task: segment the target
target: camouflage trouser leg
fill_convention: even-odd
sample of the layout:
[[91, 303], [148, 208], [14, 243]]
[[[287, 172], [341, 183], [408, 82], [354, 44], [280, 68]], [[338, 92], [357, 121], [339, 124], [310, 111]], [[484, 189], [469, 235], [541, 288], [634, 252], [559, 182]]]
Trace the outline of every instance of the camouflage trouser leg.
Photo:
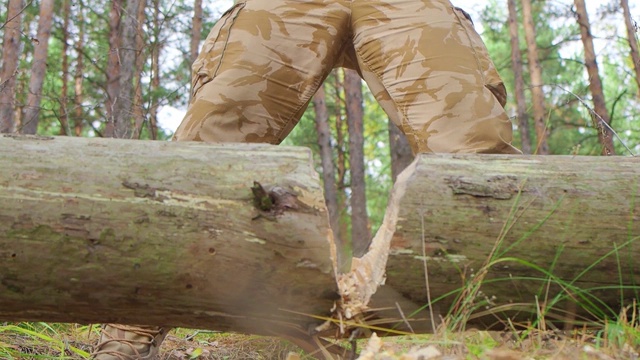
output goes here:
[[481, 41], [470, 22], [446, 0], [252, 0], [237, 4], [218, 22], [205, 43], [202, 53], [194, 64], [193, 98], [185, 118], [175, 135], [175, 140], [196, 140], [218, 142], [261, 142], [280, 143], [297, 122], [315, 91], [334, 66], [343, 65], [356, 68], [362, 75], [389, 116], [406, 134], [414, 152], [467, 152], [518, 153], [511, 145], [511, 124], [501, 104], [506, 98], [506, 91]]
[[285, 138], [303, 114], [309, 101], [334, 66], [335, 61], [347, 39], [349, 13], [348, 2], [332, 0], [251, 0], [237, 4], [217, 22], [205, 42], [200, 57], [193, 63], [192, 100], [185, 118], [175, 134], [175, 140], [195, 140], [217, 142], [264, 142], [277, 144]]

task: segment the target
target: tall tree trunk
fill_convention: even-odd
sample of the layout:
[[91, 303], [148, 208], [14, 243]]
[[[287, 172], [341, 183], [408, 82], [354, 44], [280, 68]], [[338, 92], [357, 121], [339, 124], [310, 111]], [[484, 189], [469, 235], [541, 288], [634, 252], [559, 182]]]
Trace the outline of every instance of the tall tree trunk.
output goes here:
[[335, 69], [333, 72], [334, 85], [333, 87], [336, 136], [337, 165], [336, 163], [337, 173], [338, 205], [339, 212], [339, 231], [344, 249], [345, 258], [352, 258], [352, 249], [350, 237], [348, 219], [342, 216], [348, 207], [346, 191], [347, 186], [346, 182], [347, 162], [345, 139], [345, 123], [343, 114], [344, 104], [343, 94], [344, 86], [340, 74], [340, 69]]
[[388, 122], [389, 142], [390, 148], [390, 157], [392, 180], [394, 182], [396, 181], [397, 177], [414, 159], [410, 145], [406, 137], [398, 127], [389, 119]]
[[69, 43], [70, 39], [69, 32], [71, 9], [71, 0], [63, 0], [63, 15], [62, 38], [62, 61], [61, 78], [62, 84], [61, 89], [62, 95], [60, 101], [60, 128], [59, 135], [71, 135], [69, 120], [68, 106], [69, 92]]
[[161, 22], [160, 15], [161, 17], [160, 0], [154, 0], [154, 13], [153, 17], [154, 31], [154, 41], [151, 50], [151, 75], [151, 97], [149, 113], [149, 126], [150, 136], [153, 140], [157, 139], [158, 134], [157, 121], [158, 108], [160, 103], [159, 99], [160, 79], [160, 56], [162, 48], [161, 31], [160, 32]]
[[535, 153], [542, 155], [550, 154], [547, 142], [548, 132], [546, 124], [546, 114], [544, 94], [542, 88], [543, 82], [541, 68], [539, 60], [536, 39], [536, 32], [530, 0], [522, 0], [523, 19], [528, 52], [528, 61], [531, 80], [531, 87], [535, 126], [537, 138], [537, 147]]
[[0, 133], [6, 133], [15, 131], [14, 114], [15, 90], [19, 56], [20, 52], [22, 12], [23, 8], [23, 0], [9, 0], [7, 12], [7, 21], [4, 27], [2, 58], [2, 67], [0, 70]]
[[110, 136], [118, 138], [131, 138], [133, 134], [132, 111], [134, 96], [134, 91], [133, 84], [136, 61], [139, 51], [136, 47], [136, 36], [140, 36], [137, 31], [138, 27], [137, 22], [137, 14], [138, 6], [141, 0], [128, 0], [122, 21], [121, 42], [122, 46], [119, 52], [121, 64], [119, 81], [119, 94], [113, 109], [114, 132]]
[[28, 98], [21, 130], [25, 134], [36, 134], [39, 118], [42, 89], [47, 68], [48, 46], [53, 19], [54, 0], [42, 0], [40, 6], [40, 12], [38, 24], [37, 39], [34, 51], [29, 88]]
[[119, 100], [120, 88], [120, 83], [119, 81], [121, 68], [120, 59], [121, 40], [120, 31], [123, 7], [124, 0], [111, 0], [111, 8], [109, 16], [109, 52], [106, 75], [107, 88], [106, 111], [106, 123], [103, 136], [108, 137], [114, 137], [115, 129], [115, 125], [114, 110]]
[[78, 4], [78, 33], [75, 46], [77, 54], [77, 59], [75, 68], [74, 81], [74, 132], [75, 136], [81, 136], [83, 128], [83, 84], [84, 62], [84, 55], [82, 50], [84, 46], [85, 29], [84, 24], [84, 5], [83, 0], [80, 0]]
[[610, 129], [610, 119], [606, 105], [602, 82], [599, 73], [590, 27], [589, 19], [584, 0], [574, 0], [578, 24], [580, 28], [581, 36], [585, 51], [585, 64], [589, 78], [589, 85], [593, 100], [594, 106], [594, 110], [597, 115], [593, 116], [596, 129], [598, 130], [598, 138], [603, 148], [602, 155], [615, 155], [615, 151], [613, 143], [613, 133]]
[[144, 102], [142, 88], [142, 79], [146, 57], [144, 55], [145, 42], [143, 26], [145, 22], [145, 16], [146, 0], [141, 0], [139, 3], [137, 13], [137, 34], [140, 36], [136, 36], [136, 47], [139, 51], [139, 54], [136, 60], [135, 85], [135, 101], [133, 109], [134, 127], [134, 131], [133, 138], [139, 139], [141, 135], [144, 122]]
[[323, 84], [314, 96], [312, 100], [315, 112], [315, 123], [318, 139], [322, 169], [323, 185], [326, 203], [329, 215], [330, 223], [333, 233], [334, 240], [338, 249], [338, 256], [337, 263], [339, 272], [347, 272], [350, 268], [350, 258], [346, 259], [341, 258], [342, 250], [344, 246], [340, 239], [340, 213], [338, 207], [338, 192], [336, 184], [334, 163], [333, 162], [333, 153], [331, 145], [331, 132], [329, 124], [329, 116], [326, 102], [325, 85]]
[[518, 120], [518, 124], [521, 140], [521, 149], [524, 154], [532, 154], [531, 140], [529, 132], [529, 121], [528, 114], [526, 110], [526, 101], [524, 89], [523, 64], [519, 43], [519, 38], [518, 19], [515, 0], [508, 0], [509, 18], [509, 24], [511, 43], [511, 49], [512, 67], [514, 74], [515, 90], [516, 104]]
[[360, 257], [366, 253], [371, 239], [367, 211], [365, 177], [364, 144], [363, 109], [363, 103], [362, 84], [360, 76], [353, 70], [345, 69], [345, 82], [344, 84], [349, 137], [349, 156], [351, 192], [351, 220], [352, 230], [351, 234], [353, 250], [353, 256]]
[[[194, 0], [194, 12], [192, 22], [192, 27], [190, 47], [190, 65], [194, 62], [198, 56], [201, 39], [203, 15], [202, 0]], [[189, 97], [191, 98], [192, 91], [189, 91]]]
[[638, 40], [636, 36], [636, 28], [632, 22], [632, 20], [628, 2], [628, 0], [621, 0], [621, 4], [623, 11], [627, 33], [628, 40], [630, 48], [630, 53], [634, 68], [635, 72], [635, 78], [638, 90], [637, 95], [640, 99], [640, 53], [638, 47]]

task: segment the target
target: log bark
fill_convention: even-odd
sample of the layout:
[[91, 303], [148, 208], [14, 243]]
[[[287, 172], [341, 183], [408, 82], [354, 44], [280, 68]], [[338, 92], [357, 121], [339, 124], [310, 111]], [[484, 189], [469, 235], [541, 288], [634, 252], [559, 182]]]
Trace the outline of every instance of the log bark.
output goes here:
[[[414, 332], [427, 332], [434, 327], [428, 315], [414, 315], [420, 304], [427, 304], [427, 282], [436, 313], [444, 315], [454, 306], [464, 284], [482, 278], [482, 286], [462, 309], [470, 322], [486, 329], [510, 317], [513, 322], [532, 318], [541, 310], [547, 319], [566, 321], [567, 303], [578, 302], [573, 321], [590, 314], [616, 316], [622, 302], [634, 301], [640, 281], [640, 264], [635, 260], [640, 250], [640, 211], [636, 205], [640, 187], [640, 168], [638, 158], [604, 157], [472, 155], [421, 155], [397, 178], [383, 224], [364, 257], [353, 259], [350, 273], [334, 273], [336, 255], [321, 186], [307, 149], [266, 145], [181, 143], [101, 139], [28, 137], [7, 135], [0, 137], [0, 299], [0, 321], [106, 322], [177, 326], [281, 335], [291, 338], [318, 335], [312, 330], [328, 316], [342, 317], [345, 333], [326, 326], [321, 334], [347, 335], [355, 322], [367, 321], [386, 328], [410, 318]], [[425, 260], [430, 280], [425, 281]], [[338, 312], [330, 311], [337, 302]]]
[[[71, 138], [31, 138], [6, 136], [0, 138], [0, 319], [91, 323], [110, 322], [128, 324], [168, 325], [238, 331], [263, 334], [284, 333], [288, 327], [305, 329], [318, 321], [305, 314], [328, 315], [338, 295], [333, 270], [329, 226], [321, 185], [307, 149], [256, 145], [215, 146], [206, 144]], [[275, 191], [273, 206], [257, 210], [252, 189], [255, 181]]]
[[[622, 300], [628, 304], [635, 300], [640, 280], [640, 265], [636, 259], [640, 249], [640, 209], [637, 203], [640, 190], [640, 162], [637, 158], [615, 157], [460, 155], [422, 155], [397, 179], [383, 223], [364, 259], [354, 259], [352, 273], [340, 277], [341, 288], [353, 298], [351, 312], [358, 313], [379, 285], [384, 282], [418, 304], [427, 304], [427, 297], [424, 261], [428, 264], [428, 284], [435, 307], [444, 315], [456, 304], [456, 296], [464, 285], [480, 275], [485, 276], [480, 295], [473, 300], [471, 322], [482, 328], [492, 327], [509, 317], [515, 321], [535, 318], [537, 305], [549, 320], [570, 321], [593, 315], [616, 317]], [[572, 320], [563, 311], [573, 308], [572, 302], [578, 305]]]

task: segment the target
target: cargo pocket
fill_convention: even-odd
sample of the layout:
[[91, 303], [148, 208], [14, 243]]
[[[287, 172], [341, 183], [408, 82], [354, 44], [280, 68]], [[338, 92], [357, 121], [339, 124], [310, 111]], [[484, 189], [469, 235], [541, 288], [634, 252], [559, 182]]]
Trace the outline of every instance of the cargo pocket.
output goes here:
[[211, 30], [205, 42], [199, 55], [192, 65], [192, 82], [191, 93], [193, 99], [202, 86], [209, 82], [216, 76], [221, 64], [229, 39], [232, 28], [238, 15], [247, 3], [239, 2], [224, 13]]
[[479, 68], [482, 72], [484, 82], [484, 86], [490, 90], [496, 98], [503, 108], [507, 101], [507, 93], [506, 88], [494, 64], [491, 60], [485, 45], [479, 34], [475, 30], [471, 17], [462, 9], [454, 7], [455, 14], [468, 37], [474, 52]]

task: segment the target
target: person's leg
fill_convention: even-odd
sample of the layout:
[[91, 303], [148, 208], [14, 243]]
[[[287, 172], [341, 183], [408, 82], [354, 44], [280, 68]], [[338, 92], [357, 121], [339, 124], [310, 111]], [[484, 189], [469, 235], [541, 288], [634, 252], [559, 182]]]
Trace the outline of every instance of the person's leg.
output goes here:
[[361, 70], [372, 91], [390, 117], [405, 133], [415, 153], [425, 152], [446, 153], [465, 152], [488, 153], [520, 153], [511, 145], [512, 131], [511, 123], [503, 108], [506, 97], [506, 91], [481, 39], [474, 29], [472, 24], [461, 11], [455, 9], [448, 0], [354, 0], [352, 23], [354, 34], [354, 44]]
[[[349, 12], [348, 2], [341, 0], [252, 0], [236, 4], [217, 22], [206, 40], [200, 55], [193, 65], [192, 99], [185, 117], [174, 136], [175, 141], [237, 142], [264, 142], [277, 144], [283, 140], [299, 120], [315, 92], [334, 66], [347, 39]], [[92, 356], [100, 360], [153, 358], [170, 327], [108, 325], [103, 326], [101, 339]]]
[[287, 0], [252, 0], [238, 4], [217, 23], [203, 46], [202, 52], [193, 65], [193, 79], [192, 100], [185, 117], [173, 139], [180, 141], [189, 140], [213, 142], [253, 142], [280, 143], [297, 123], [317, 89], [332, 69], [347, 38], [349, 14], [348, 2], [341, 0], [319, 0], [309, 1]]

